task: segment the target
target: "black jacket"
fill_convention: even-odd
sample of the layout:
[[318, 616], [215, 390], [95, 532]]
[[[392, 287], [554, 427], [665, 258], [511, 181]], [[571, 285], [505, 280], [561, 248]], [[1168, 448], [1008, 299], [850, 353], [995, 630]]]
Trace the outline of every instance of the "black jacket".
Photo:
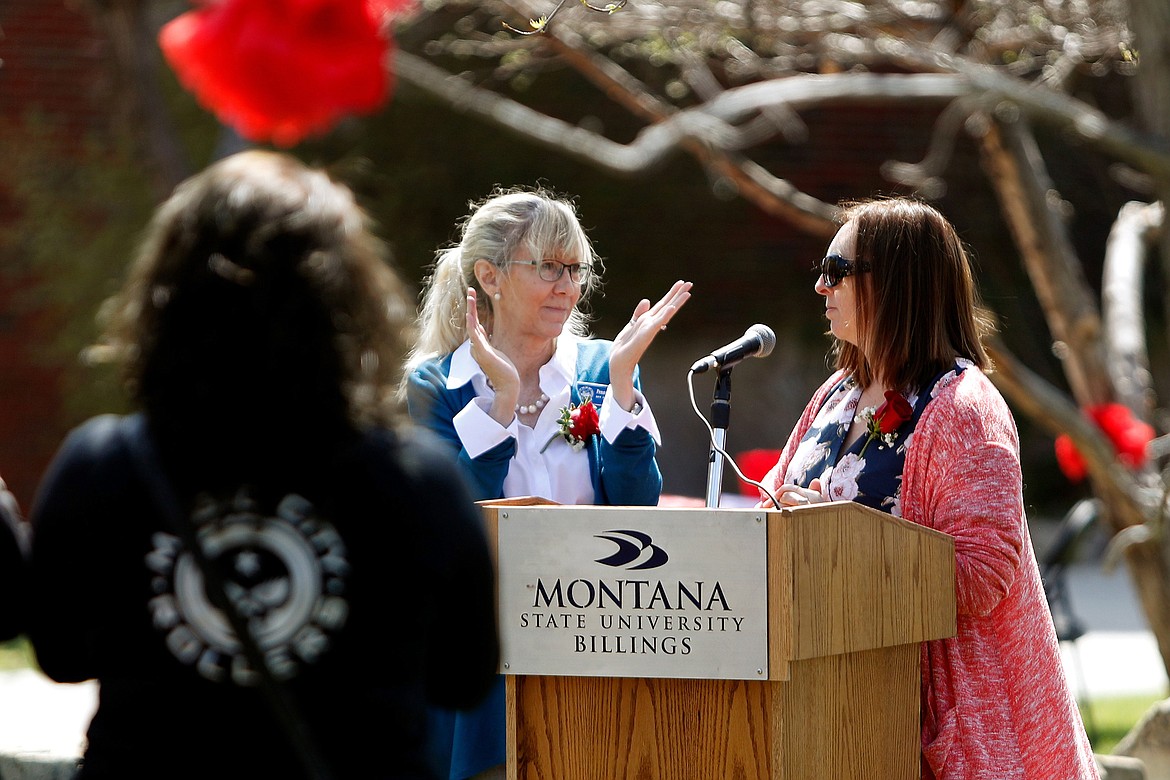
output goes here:
[[[492, 682], [498, 657], [491, 564], [479, 517], [454, 466], [429, 436], [377, 430], [354, 434], [323, 451], [273, 452], [233, 478], [206, 463], [207, 453], [188, 458], [172, 441], [166, 473], [220, 568], [237, 609], [248, 617], [257, 638], [338, 778], [426, 778], [421, 756], [426, 703], [457, 707], [475, 704]], [[30, 636], [43, 671], [58, 681], [99, 680], [99, 708], [90, 727], [82, 778], [142, 776], [295, 778], [301, 776], [295, 755], [259, 691], [236, 642], [176, 534], [150, 496], [127, 442], [141, 422], [135, 418], [106, 416], [89, 421], [69, 436], [48, 473], [33, 510]]]

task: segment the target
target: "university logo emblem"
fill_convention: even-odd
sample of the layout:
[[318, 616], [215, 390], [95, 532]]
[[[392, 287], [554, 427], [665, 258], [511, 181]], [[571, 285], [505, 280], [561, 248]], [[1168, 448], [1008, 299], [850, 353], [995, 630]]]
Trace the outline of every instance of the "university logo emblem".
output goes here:
[[612, 542], [618, 546], [618, 550], [607, 557], [595, 560], [598, 563], [617, 568], [624, 568], [630, 570], [641, 570], [657, 568], [668, 562], [669, 556], [665, 550], [654, 544], [651, 537], [644, 532], [632, 530], [612, 530], [595, 536]]

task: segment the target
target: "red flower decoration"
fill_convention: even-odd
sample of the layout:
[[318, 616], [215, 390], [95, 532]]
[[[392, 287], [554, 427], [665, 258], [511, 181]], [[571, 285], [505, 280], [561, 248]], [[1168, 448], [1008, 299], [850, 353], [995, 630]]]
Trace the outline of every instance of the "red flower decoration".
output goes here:
[[558, 423], [558, 432], [552, 435], [541, 449], [542, 454], [559, 437], [564, 439], [575, 451], [581, 451], [589, 437], [600, 433], [598, 412], [590, 397], [577, 406], [571, 404], [561, 408]]
[[1056, 459], [1059, 467], [1062, 472], [1070, 482], [1078, 483], [1084, 480], [1087, 475], [1087, 467], [1083, 458], [1067, 434], [1062, 434], [1056, 438], [1054, 445]]
[[568, 442], [576, 448], [579, 444], [583, 444], [590, 437], [600, 432], [598, 412], [591, 400], [587, 400], [575, 407], [570, 406], [562, 411], [562, 432]]
[[877, 428], [877, 433], [884, 436], [894, 432], [905, 422], [911, 418], [913, 410], [906, 398], [900, 393], [889, 389], [885, 394], [885, 401], [876, 411], [873, 418], [873, 423]]
[[885, 402], [874, 411], [868, 422], [868, 436], [859, 453], [859, 457], [863, 456], [866, 449], [872, 440], [880, 437], [888, 446], [892, 446], [898, 428], [912, 416], [913, 408], [902, 394], [893, 390], [886, 390], [885, 395]]
[[[1131, 411], [1122, 404], [1111, 403], [1091, 407], [1087, 410], [1088, 415], [1103, 432], [1112, 444], [1119, 460], [1131, 469], [1141, 467], [1147, 460], [1147, 446], [1156, 433], [1150, 425], [1134, 417]], [[1066, 433], [1056, 438], [1055, 451], [1058, 467], [1071, 482], [1078, 483], [1087, 476], [1087, 467], [1082, 456]]]
[[392, 41], [379, 30], [384, 15], [407, 4], [402, 0], [290, 0], [214, 0], [173, 20], [162, 28], [159, 39], [162, 51], [184, 85], [193, 92], [199, 101], [248, 139], [291, 146], [309, 134], [325, 131], [345, 114], [373, 112], [389, 96], [390, 82], [386, 67]]

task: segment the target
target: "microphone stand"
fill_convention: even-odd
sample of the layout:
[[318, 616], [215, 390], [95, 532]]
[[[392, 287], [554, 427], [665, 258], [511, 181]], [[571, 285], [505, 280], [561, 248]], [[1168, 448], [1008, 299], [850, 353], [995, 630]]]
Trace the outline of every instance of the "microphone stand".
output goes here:
[[710, 416], [712, 431], [712, 448], [710, 452], [706, 501], [706, 507], [718, 508], [720, 499], [723, 468], [723, 450], [725, 450], [726, 432], [729, 423], [730, 413], [731, 373], [732, 367], [719, 369], [715, 387]]

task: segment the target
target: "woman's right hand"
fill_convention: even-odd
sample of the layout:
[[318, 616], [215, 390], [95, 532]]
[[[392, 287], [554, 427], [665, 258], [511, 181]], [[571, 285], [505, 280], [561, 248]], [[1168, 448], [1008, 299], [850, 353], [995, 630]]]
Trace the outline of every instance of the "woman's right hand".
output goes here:
[[511, 360], [503, 353], [497, 350], [491, 345], [489, 335], [478, 319], [477, 298], [475, 288], [469, 287], [467, 292], [466, 319], [466, 328], [470, 344], [471, 355], [485, 375], [495, 394], [489, 415], [503, 426], [509, 425], [514, 417], [520, 389], [520, 382], [518, 372]]

